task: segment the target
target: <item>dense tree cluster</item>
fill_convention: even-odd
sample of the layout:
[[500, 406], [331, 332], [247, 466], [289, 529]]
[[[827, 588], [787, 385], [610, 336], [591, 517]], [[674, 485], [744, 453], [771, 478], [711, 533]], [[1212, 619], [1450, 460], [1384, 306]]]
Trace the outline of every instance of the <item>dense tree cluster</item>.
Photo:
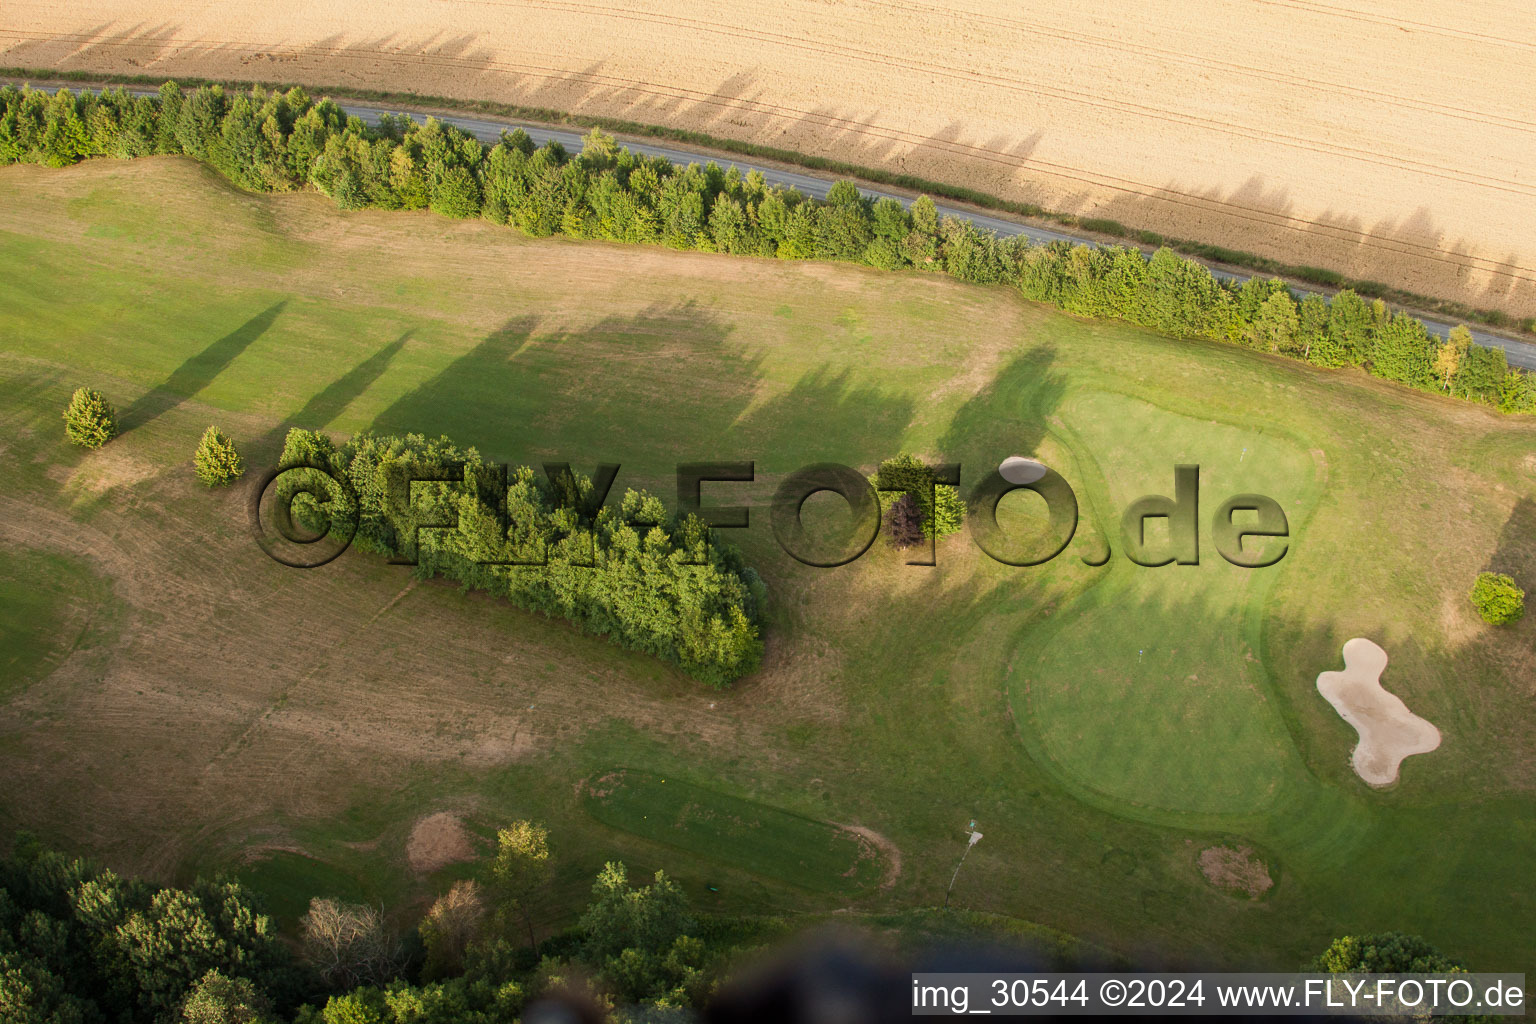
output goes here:
[[546, 878], [548, 855], [543, 826], [519, 821], [502, 832], [499, 854], [482, 872], [498, 912], [487, 914], [481, 881], [460, 879], [428, 912], [417, 927], [427, 956], [409, 960], [391, 923], [379, 908], [316, 897], [300, 926], [301, 961], [293, 959], [245, 890], [235, 883], [198, 881], [189, 889], [159, 888], [44, 849], [25, 836], [0, 863], [0, 1020], [17, 1024], [369, 1024], [498, 1024], [519, 1019], [531, 998], [558, 995], [599, 1006], [700, 1007], [750, 931], [727, 920], [699, 920], [678, 884], [659, 871], [649, 885], [631, 886], [623, 863], [607, 863], [593, 885], [592, 898], [577, 927], [551, 938], [543, 954], [511, 941], [520, 924], [507, 912], [533, 896], [521, 883]]
[[[461, 450], [448, 440], [359, 434], [337, 449], [326, 435], [294, 428], [287, 437], [281, 465], [317, 467], [349, 482], [353, 495], [339, 494], [326, 512], [335, 517], [331, 529], [356, 527], [355, 544], [365, 549], [414, 562], [422, 575], [441, 575], [503, 597], [524, 608], [567, 619], [586, 630], [670, 662], [710, 685], [722, 687], [756, 668], [761, 656], [756, 601], [737, 551], [714, 540], [701, 519], [672, 516], [658, 498], [629, 489], [617, 506], [602, 503], [590, 479], [568, 470], [539, 476], [526, 466], [502, 475], [473, 449]], [[305, 521], [325, 527], [311, 496], [300, 494], [293, 504]], [[317, 479], [320, 488], [336, 486]]]
[[[457, 880], [418, 923], [426, 957], [404, 958], [392, 925], [377, 908], [314, 899], [300, 936], [309, 972], [293, 960], [247, 892], [235, 883], [198, 881], [187, 889], [157, 887], [45, 849], [23, 834], [0, 862], [0, 1019], [19, 1024], [399, 1024], [494, 1024], [519, 1019], [535, 999], [560, 999], [567, 1007], [586, 1006], [613, 1020], [690, 1019], [685, 1010], [709, 1005], [722, 975], [782, 927], [780, 923], [698, 915], [677, 883], [659, 870], [648, 884], [632, 885], [623, 862], [608, 862], [597, 875], [578, 925], [546, 940], [542, 953], [513, 941], [520, 913], [549, 875], [547, 831], [535, 822], [515, 822], [498, 835], [498, 851], [476, 879]], [[1303, 970], [1338, 973], [1461, 973], [1468, 968], [1417, 936], [1394, 932], [1340, 937]]]
[[444, 123], [387, 115], [377, 127], [345, 114], [330, 100], [315, 101], [301, 89], [231, 93], [210, 85], [186, 93], [168, 81], [153, 99], [120, 91], [84, 92], [0, 88], [0, 163], [26, 161], [62, 166], [87, 157], [180, 153], [205, 161], [243, 189], [278, 192], [313, 185], [344, 208], [423, 209], [461, 218], [479, 216], [541, 237], [554, 234], [777, 258], [844, 260], [885, 269], [916, 267], [974, 282], [1014, 285], [1029, 297], [1079, 315], [1118, 318], [1176, 335], [1239, 344], [1329, 367], [1357, 366], [1386, 379], [1516, 412], [1536, 412], [1536, 378], [1507, 366], [1502, 349], [1476, 346], [1464, 332], [1442, 342], [1418, 320], [1345, 290], [1332, 298], [1296, 295], [1280, 280], [1253, 278], [1238, 286], [1218, 280], [1204, 266], [1164, 248], [1148, 259], [1138, 249], [1001, 239], [958, 218], [940, 217], [926, 196], [907, 209], [890, 197], [871, 201], [846, 180], [833, 185], [824, 203], [766, 184], [761, 175], [710, 165], [685, 167], [618, 148], [612, 138], [594, 130], [575, 158], [554, 141], [539, 148], [519, 129], [490, 147]]
[[215, 1002], [246, 1001], [257, 1021], [273, 999], [293, 999], [297, 977], [269, 919], [256, 910], [249, 895], [236, 883], [198, 881], [189, 889], [159, 888], [41, 848], [22, 838], [11, 856], [0, 862], [0, 1017], [23, 1024], [97, 1024], [241, 1018], [197, 1016]]
[[1398, 932], [1388, 932], [1361, 936], [1343, 936], [1337, 939], [1311, 964], [1306, 965], [1306, 969], [1330, 973], [1446, 973], [1467, 971], [1466, 966], [1444, 954], [1421, 937]]

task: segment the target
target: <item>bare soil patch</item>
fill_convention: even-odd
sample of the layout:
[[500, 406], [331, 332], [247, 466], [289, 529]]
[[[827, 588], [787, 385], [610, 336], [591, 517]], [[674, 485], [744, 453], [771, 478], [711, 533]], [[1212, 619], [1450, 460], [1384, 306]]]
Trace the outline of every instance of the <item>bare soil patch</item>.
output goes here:
[[[689, 129], [978, 188], [1005, 198], [1329, 269], [1429, 294], [1536, 315], [1536, 242], [1527, 227], [1536, 185], [1526, 173], [1534, 120], [1525, 101], [1536, 58], [1536, 7], [1426, 0], [1411, 9], [1377, 0], [1354, 5], [1221, 2], [1134, 7], [1098, 0], [1069, 5], [971, 0], [945, 6], [912, 0], [848, 4], [626, 0], [609, 5], [469, 0], [380, 8], [353, 0], [315, 7], [291, 0], [232, 8], [179, 0], [152, 0], [128, 12], [111, 0], [17, 2], [0, 10], [0, 58], [6, 65], [114, 73], [292, 81], [504, 102]], [[1433, 74], [1429, 68], [1475, 69], [1475, 73]]]
[[1388, 662], [1386, 652], [1368, 638], [1353, 638], [1343, 646], [1344, 670], [1320, 673], [1316, 687], [1346, 722], [1355, 728], [1360, 738], [1352, 756], [1352, 764], [1356, 773], [1372, 786], [1385, 786], [1397, 781], [1401, 762], [1410, 755], [1432, 751], [1440, 745], [1440, 731], [1432, 724], [1410, 711], [1402, 700], [1382, 687], [1380, 677]]
[[[838, 827], [856, 836], [860, 842], [862, 860], [867, 850], [868, 856], [882, 856], [886, 865], [885, 875], [880, 885], [882, 891], [891, 889], [899, 879], [902, 872], [902, 857], [900, 849], [888, 838], [870, 828], [840, 823]], [[849, 875], [856, 869], [850, 868]]]
[[459, 817], [449, 812], [438, 812], [420, 818], [413, 827], [406, 848], [407, 859], [412, 870], [418, 874], [429, 874], [453, 863], [460, 863], [474, 859], [474, 850], [470, 836]]
[[1199, 869], [1206, 880], [1219, 889], [1241, 894], [1256, 899], [1272, 888], [1274, 882], [1267, 865], [1252, 849], [1246, 846], [1235, 847], [1219, 845], [1203, 849], [1198, 856]]

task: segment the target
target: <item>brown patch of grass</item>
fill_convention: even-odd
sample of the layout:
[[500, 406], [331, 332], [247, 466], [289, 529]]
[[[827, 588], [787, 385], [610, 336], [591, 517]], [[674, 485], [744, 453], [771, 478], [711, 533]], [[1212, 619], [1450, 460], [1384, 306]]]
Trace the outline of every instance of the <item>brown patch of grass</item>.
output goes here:
[[1203, 849], [1199, 854], [1198, 862], [1201, 873], [1216, 888], [1245, 895], [1251, 899], [1257, 899], [1271, 888], [1274, 883], [1267, 864], [1248, 846], [1235, 847], [1219, 845]]
[[466, 862], [474, 858], [475, 852], [468, 832], [459, 818], [450, 812], [439, 812], [419, 818], [413, 827], [406, 845], [406, 855], [410, 868], [419, 875], [430, 874], [450, 864]]

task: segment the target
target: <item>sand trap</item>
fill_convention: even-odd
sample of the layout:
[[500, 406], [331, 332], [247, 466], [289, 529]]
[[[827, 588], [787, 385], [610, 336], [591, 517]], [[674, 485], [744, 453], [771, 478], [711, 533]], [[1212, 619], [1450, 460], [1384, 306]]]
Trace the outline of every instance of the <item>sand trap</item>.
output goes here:
[[1379, 678], [1388, 661], [1386, 651], [1366, 638], [1354, 638], [1343, 646], [1344, 671], [1322, 672], [1317, 679], [1317, 688], [1346, 722], [1355, 728], [1360, 738], [1351, 758], [1355, 772], [1370, 785], [1383, 786], [1396, 781], [1402, 760], [1410, 755], [1432, 751], [1439, 746], [1442, 737], [1435, 726], [1411, 712], [1400, 698], [1384, 689]]
[[1017, 485], [1026, 485], [1042, 479], [1047, 471], [1047, 467], [1035, 460], [1019, 456], [1009, 456], [998, 467], [1000, 475], [1008, 482]]
[[450, 864], [473, 859], [474, 853], [469, 834], [458, 817], [448, 812], [439, 812], [419, 819], [413, 828], [406, 847], [408, 861], [413, 871], [422, 874], [428, 874]]

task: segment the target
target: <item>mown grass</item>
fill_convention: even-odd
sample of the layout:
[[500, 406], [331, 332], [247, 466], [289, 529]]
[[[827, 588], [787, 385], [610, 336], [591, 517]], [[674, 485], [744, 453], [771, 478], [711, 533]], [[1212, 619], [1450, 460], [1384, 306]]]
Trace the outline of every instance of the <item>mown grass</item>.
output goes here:
[[8, 699], [25, 691], [30, 684], [48, 675], [73, 648], [88, 642], [111, 620], [113, 605], [107, 582], [79, 559], [64, 554], [27, 549], [0, 550], [0, 699]]
[[376, 897], [353, 875], [315, 858], [285, 850], [269, 852], [250, 865], [234, 873], [234, 878], [262, 895], [264, 908], [284, 929], [293, 929], [315, 899], [333, 899], [356, 903], [371, 903]]
[[[1531, 967], [1536, 798], [1533, 620], [1501, 632], [1478, 626], [1464, 597], [1474, 574], [1490, 564], [1536, 581], [1536, 424], [1254, 354], [1049, 314], [1008, 293], [937, 278], [519, 237], [486, 225], [380, 212], [341, 215], [315, 195], [252, 199], [181, 159], [0, 173], [0, 411], [9, 506], [162, 561], [131, 574], [139, 588], [115, 652], [161, 665], [153, 638], [199, 632], [231, 644], [165, 665], [178, 679], [124, 693], [107, 686], [124, 667], [63, 665], [0, 705], [0, 765], [29, 781], [0, 796], [3, 821], [164, 874], [245, 865], [260, 850], [299, 848], [373, 897], [407, 909], [445, 883], [411, 876], [402, 853], [414, 819], [441, 808], [461, 809], [478, 835], [516, 816], [550, 823], [559, 865], [542, 917], [550, 929], [572, 921], [602, 860], [626, 859], [634, 877], [664, 867], [707, 909], [771, 913], [852, 907], [895, 915], [941, 904], [972, 819], [985, 836], [960, 871], [951, 905], [1003, 914], [1139, 955], [1287, 969], [1343, 931], [1406, 928], [1489, 970]], [[670, 499], [676, 461], [755, 459], [756, 484], [706, 486], [706, 502], [752, 504], [752, 527], [733, 536], [770, 591], [768, 666], [729, 693], [705, 695], [655, 662], [446, 586], [406, 587], [408, 571], [349, 554], [327, 570], [297, 575], [249, 558], [241, 503], [190, 481], [191, 447], [215, 420], [257, 466], [274, 457], [286, 426], [444, 432], [499, 459], [623, 463], [618, 488], [646, 483]], [[937, 568], [912, 567], [881, 545], [843, 570], [808, 570], [774, 544], [765, 503], [783, 473], [821, 459], [869, 468], [903, 449], [962, 463], [968, 483], [1008, 454], [1038, 454], [1070, 479], [1085, 513], [1079, 538], [1050, 565], [1021, 570], [990, 562], [962, 535], [941, 544]], [[1375, 638], [1392, 656], [1384, 683], [1445, 734], [1441, 750], [1408, 760], [1394, 790], [1369, 790], [1348, 769], [1354, 734], [1315, 693], [1314, 680], [1353, 635]], [[663, 838], [634, 828], [633, 813], [679, 809], [649, 786], [610, 823], [573, 793], [614, 766], [711, 794], [701, 805], [775, 809], [772, 857], [694, 820]], [[1203, 466], [1202, 565], [1141, 569], [1118, 552], [1118, 516], [1136, 495], [1169, 492], [1176, 460]], [[1207, 524], [1221, 498], [1240, 489], [1274, 496], [1292, 518], [1291, 550], [1273, 570], [1238, 570], [1215, 556]], [[804, 830], [824, 821], [873, 827], [903, 853], [895, 886], [843, 888], [841, 855], [792, 863]], [[130, 427], [102, 453], [72, 452], [59, 437], [58, 411], [80, 382], [105, 389]], [[1221, 841], [1254, 846], [1280, 879], [1259, 904], [1218, 892], [1198, 874], [1198, 851]], [[153, 598], [212, 581], [245, 600], [160, 619]], [[257, 878], [291, 914], [307, 884], [307, 861], [282, 861]], [[56, 554], [67, 531], [29, 537], [7, 520], [12, 545]], [[250, 731], [251, 741], [209, 759], [198, 740]], [[44, 574], [74, 601], [89, 589], [51, 568]], [[1081, 558], [1107, 537], [1115, 558], [1095, 569]], [[507, 752], [480, 756], [483, 719]], [[1009, 498], [1004, 518], [1029, 524], [1029, 507]]]
[[723, 860], [747, 871], [818, 892], [853, 894], [880, 880], [885, 870], [884, 858], [852, 834], [829, 823], [802, 817], [755, 801], [745, 800], [679, 779], [619, 769], [590, 780], [585, 803], [589, 814], [604, 824], [709, 858]]

